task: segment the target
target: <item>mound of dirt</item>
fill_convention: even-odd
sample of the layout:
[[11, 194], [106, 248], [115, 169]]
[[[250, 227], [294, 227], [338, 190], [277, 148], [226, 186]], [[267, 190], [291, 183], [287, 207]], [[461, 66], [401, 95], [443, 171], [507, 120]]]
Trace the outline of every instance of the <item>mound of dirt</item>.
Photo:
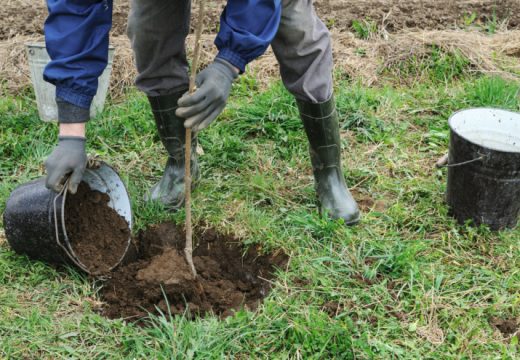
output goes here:
[[172, 223], [165, 223], [151, 227], [138, 235], [137, 242], [137, 256], [135, 260], [117, 269], [103, 287], [100, 294], [106, 304], [100, 312], [110, 318], [124, 318], [137, 321], [151, 313], [158, 313], [157, 309], [166, 314], [184, 314], [188, 310], [191, 316], [213, 313], [222, 317], [230, 315], [236, 310], [243, 308], [254, 310], [270, 290], [269, 280], [275, 268], [281, 268], [287, 263], [287, 256], [282, 253], [267, 255], [259, 255], [258, 249], [251, 247], [245, 252], [239, 243], [232, 237], [221, 235], [212, 230], [194, 233], [194, 239], [196, 246], [193, 259], [198, 272], [198, 279], [194, 281], [181, 250], [184, 245], [185, 235], [183, 231]]
[[83, 181], [79, 186], [76, 194], [67, 196], [65, 221], [68, 235], [72, 248], [79, 259], [89, 270], [93, 274], [105, 274], [120, 261], [128, 245], [128, 240], [131, 235], [128, 223], [115, 210], [108, 206], [110, 199], [108, 195], [92, 189]]

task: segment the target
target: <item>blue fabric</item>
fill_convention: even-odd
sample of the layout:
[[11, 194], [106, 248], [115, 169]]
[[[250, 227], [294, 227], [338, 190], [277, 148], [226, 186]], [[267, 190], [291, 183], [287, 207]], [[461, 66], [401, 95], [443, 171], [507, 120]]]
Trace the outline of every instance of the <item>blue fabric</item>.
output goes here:
[[218, 57], [226, 60], [244, 72], [247, 64], [258, 57], [263, 54], [276, 35], [280, 22], [282, 6], [281, 5], [281, 0], [228, 0], [227, 4], [221, 16], [219, 33], [215, 41], [215, 44], [219, 50]]
[[[80, 107], [89, 108], [97, 89], [98, 78], [106, 67], [108, 56], [109, 32], [111, 27], [113, 0], [47, 0], [49, 14], [44, 27], [47, 50], [52, 60], [44, 70], [44, 80], [57, 85], [56, 97]], [[221, 18], [220, 30], [215, 42], [219, 52], [217, 57], [228, 61], [243, 72], [247, 64], [264, 53], [277, 32], [281, 15], [281, 0], [229, 0]]]
[[56, 94], [58, 98], [83, 108], [89, 108], [98, 88], [98, 78], [106, 67], [108, 58], [109, 32], [111, 27], [113, 0], [47, 0], [49, 15], [44, 26], [46, 45], [51, 61], [44, 70], [44, 79], [56, 86]]

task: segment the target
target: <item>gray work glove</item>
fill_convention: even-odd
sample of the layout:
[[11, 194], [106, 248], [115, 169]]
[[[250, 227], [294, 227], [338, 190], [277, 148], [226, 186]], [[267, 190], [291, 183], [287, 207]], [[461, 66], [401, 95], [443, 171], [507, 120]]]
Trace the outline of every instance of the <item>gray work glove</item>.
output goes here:
[[231, 64], [224, 60], [217, 58], [214, 62], [207, 67], [197, 75], [196, 80], [197, 90], [192, 94], [185, 94], [178, 102], [179, 107], [176, 112], [177, 116], [186, 119], [184, 126], [197, 132], [207, 127], [222, 112], [226, 105], [230, 92], [233, 81], [237, 78], [238, 72]]
[[70, 174], [70, 179], [68, 189], [70, 193], [75, 194], [83, 176], [87, 163], [87, 157], [85, 147], [86, 139], [82, 137], [70, 136], [60, 136], [58, 144], [52, 153], [45, 162], [45, 167], [47, 172], [46, 187], [56, 192], [60, 192], [63, 188], [66, 179]]

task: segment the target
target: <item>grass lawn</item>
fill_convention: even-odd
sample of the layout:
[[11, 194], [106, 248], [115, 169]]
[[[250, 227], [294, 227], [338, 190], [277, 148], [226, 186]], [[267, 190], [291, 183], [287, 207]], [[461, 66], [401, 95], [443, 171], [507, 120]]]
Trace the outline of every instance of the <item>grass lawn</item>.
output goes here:
[[[279, 271], [270, 294], [257, 313], [242, 311], [222, 321], [214, 317], [190, 321], [184, 318], [152, 317], [151, 326], [143, 328], [120, 320], [110, 321], [97, 314], [99, 284], [91, 281], [73, 270], [61, 271], [12, 253], [2, 236], [0, 242], [0, 358], [93, 358], [97, 359], [238, 358], [451, 359], [517, 359], [520, 355], [518, 336], [503, 334], [494, 324], [505, 319], [520, 319], [520, 229], [495, 233], [483, 228], [460, 227], [449, 215], [443, 199], [446, 185], [446, 171], [434, 168], [435, 161], [447, 152], [449, 137], [447, 118], [456, 110], [476, 106], [496, 106], [520, 111], [519, 84], [491, 77], [454, 73], [451, 65], [448, 76], [436, 63], [417, 82], [368, 88], [337, 74], [336, 93], [342, 128], [344, 173], [363, 211], [362, 224], [352, 228], [319, 217], [305, 135], [293, 99], [277, 81], [267, 90], [260, 91], [252, 77], [241, 78], [226, 111], [211, 127], [200, 134], [202, 180], [194, 195], [194, 223], [207, 223], [222, 232], [235, 234], [246, 244], [260, 243], [265, 250], [282, 249], [292, 257], [287, 268]], [[109, 104], [102, 116], [90, 122], [88, 149], [117, 168], [131, 192], [136, 231], [161, 221], [184, 222], [184, 212], [173, 214], [143, 202], [143, 195], [160, 176], [165, 159], [145, 96], [131, 91], [122, 103]], [[56, 142], [56, 125], [40, 122], [30, 91], [17, 97], [0, 98], [0, 213], [4, 208], [8, 195], [17, 185], [45, 174], [42, 164]]]

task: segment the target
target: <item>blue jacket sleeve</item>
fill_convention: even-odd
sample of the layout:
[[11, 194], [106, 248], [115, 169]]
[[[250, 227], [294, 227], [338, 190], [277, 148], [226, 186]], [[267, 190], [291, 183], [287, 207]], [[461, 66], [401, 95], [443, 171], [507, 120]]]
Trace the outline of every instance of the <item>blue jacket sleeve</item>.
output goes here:
[[93, 98], [97, 92], [98, 78], [106, 67], [108, 58], [109, 32], [111, 27], [113, 0], [47, 0], [49, 14], [44, 26], [46, 45], [51, 61], [44, 70], [44, 79], [56, 86], [56, 98], [80, 108], [89, 109]]
[[244, 72], [247, 64], [258, 57], [263, 54], [272, 41], [276, 34], [279, 26], [281, 15], [281, 0], [229, 0], [221, 16], [220, 25], [220, 30], [216, 39], [215, 44], [219, 50], [217, 57], [226, 60]]

